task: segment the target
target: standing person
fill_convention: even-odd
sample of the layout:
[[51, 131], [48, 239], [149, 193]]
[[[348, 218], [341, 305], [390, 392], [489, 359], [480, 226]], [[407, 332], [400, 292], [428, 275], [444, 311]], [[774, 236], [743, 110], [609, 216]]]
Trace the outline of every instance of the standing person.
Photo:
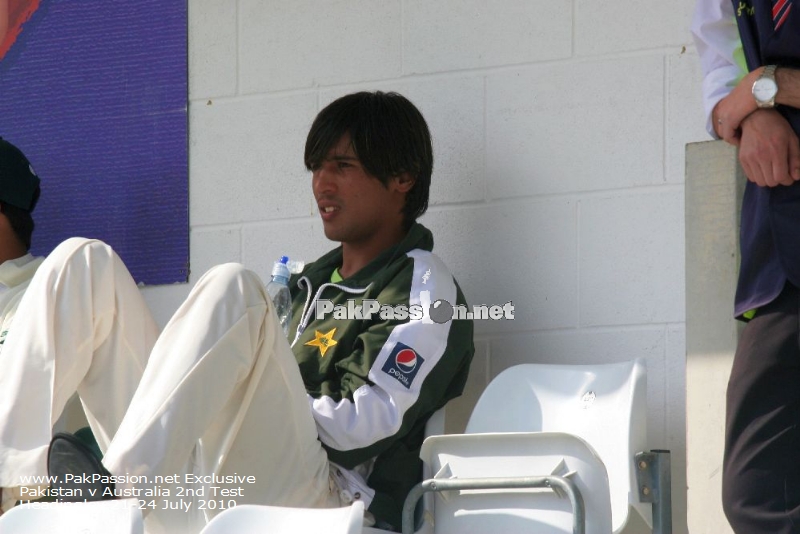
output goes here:
[[[305, 159], [326, 236], [341, 244], [292, 278], [293, 318], [288, 345], [263, 284], [256, 275], [235, 264], [220, 265], [205, 274], [159, 336], [130, 405], [99, 466], [67, 437], [56, 436], [50, 448], [50, 472], [64, 479], [67, 473], [109, 472], [118, 494], [129, 495], [155, 487], [155, 476], [181, 474], [182, 485], [209, 496], [226, 481], [252, 475], [252, 481], [231, 490], [237, 503], [321, 507], [338, 506], [362, 499], [368, 509], [367, 523], [398, 530], [404, 497], [421, 476], [419, 453], [428, 417], [463, 390], [474, 349], [471, 321], [436, 322], [414, 310], [439, 300], [465, 305], [464, 297], [445, 265], [432, 253], [432, 233], [415, 221], [427, 207], [433, 159], [429, 130], [420, 112], [403, 96], [378, 92], [350, 94], [333, 102], [318, 114], [307, 137]], [[176, 524], [160, 510], [145, 509], [150, 530], [162, 525], [170, 532], [193, 531], [217, 511], [199, 510], [196, 499]], [[342, 310], [359, 307], [365, 301], [378, 303], [381, 311], [367, 315], [361, 310], [345, 317]], [[323, 307], [340, 305], [338, 313], [325, 313]]]
[[748, 180], [742, 207], [741, 234], [741, 264], [734, 311], [737, 318], [748, 322], [739, 342], [728, 386], [722, 506], [736, 533], [787, 533], [800, 531], [800, 289], [800, 247], [797, 240], [800, 229], [800, 74], [800, 11], [797, 0], [699, 0], [692, 28], [704, 73], [703, 89], [709, 133], [739, 147], [739, 158]]

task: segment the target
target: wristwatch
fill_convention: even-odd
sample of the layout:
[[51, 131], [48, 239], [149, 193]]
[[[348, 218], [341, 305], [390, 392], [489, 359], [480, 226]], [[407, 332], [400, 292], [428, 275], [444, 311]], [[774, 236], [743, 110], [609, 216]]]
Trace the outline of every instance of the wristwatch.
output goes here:
[[776, 65], [767, 65], [764, 69], [761, 75], [754, 83], [752, 89], [752, 93], [755, 99], [758, 108], [773, 108], [775, 105], [775, 100], [778, 90], [777, 83], [775, 77]]

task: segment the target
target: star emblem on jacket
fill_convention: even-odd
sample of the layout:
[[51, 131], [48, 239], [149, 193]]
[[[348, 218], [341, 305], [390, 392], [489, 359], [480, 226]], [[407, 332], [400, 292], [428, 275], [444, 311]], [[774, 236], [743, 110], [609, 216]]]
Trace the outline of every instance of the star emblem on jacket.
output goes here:
[[306, 346], [318, 347], [320, 352], [321, 357], [324, 357], [328, 349], [334, 346], [338, 343], [333, 337], [336, 331], [336, 327], [324, 334], [321, 333], [315, 329], [315, 339], [312, 340], [305, 343]]

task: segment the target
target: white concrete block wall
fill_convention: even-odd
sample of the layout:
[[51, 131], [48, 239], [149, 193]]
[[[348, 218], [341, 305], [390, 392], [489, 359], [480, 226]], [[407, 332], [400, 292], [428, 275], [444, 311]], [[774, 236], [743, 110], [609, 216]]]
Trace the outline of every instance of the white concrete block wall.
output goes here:
[[[321, 232], [302, 159], [304, 137], [316, 112], [333, 98], [359, 89], [397, 90], [412, 99], [429, 119], [437, 155], [429, 213], [422, 220], [434, 230], [438, 252], [456, 274], [470, 302], [488, 304], [515, 302], [516, 321], [477, 324], [476, 357], [467, 394], [453, 406], [447, 427], [458, 430], [485, 383], [507, 366], [522, 362], [603, 363], [642, 357], [647, 361], [651, 446], [673, 449], [675, 532], [685, 532], [685, 389], [683, 145], [705, 138], [698, 62], [688, 30], [694, 0], [672, 2], [605, 0], [189, 0], [191, 282], [212, 264], [239, 260], [266, 276], [274, 259], [283, 252], [310, 260], [331, 247]], [[162, 324], [189, 290], [185, 285], [144, 290]]]
[[534, 1], [472, 0], [431, 2], [423, 0], [407, 0], [403, 3], [404, 57], [403, 74], [431, 73], [467, 69], [486, 68], [568, 58], [572, 55], [573, 23], [573, 0]]
[[487, 172], [491, 173], [493, 197], [500, 198], [612, 189], [656, 184], [663, 181], [663, 98], [664, 58], [659, 56], [637, 56], [607, 59], [564, 61], [540, 65], [522, 66], [487, 74]]

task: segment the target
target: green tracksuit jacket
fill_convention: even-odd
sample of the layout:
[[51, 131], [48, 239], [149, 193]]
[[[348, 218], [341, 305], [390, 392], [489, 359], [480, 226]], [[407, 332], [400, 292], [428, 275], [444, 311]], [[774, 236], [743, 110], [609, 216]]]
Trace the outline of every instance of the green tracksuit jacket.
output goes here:
[[[290, 339], [302, 375], [321, 440], [335, 471], [353, 496], [363, 500], [368, 509], [377, 519], [399, 527], [403, 501], [411, 487], [421, 480], [420, 450], [427, 418], [448, 401], [462, 393], [474, 351], [472, 320], [445, 320], [433, 310], [433, 303], [441, 299], [452, 305], [466, 305], [463, 294], [445, 265], [431, 252], [434, 240], [430, 231], [416, 222], [401, 243], [387, 250], [354, 275], [336, 284], [329, 282], [333, 270], [341, 265], [341, 247], [332, 251], [310, 264], [290, 281], [293, 303]], [[344, 318], [347, 310], [357, 311], [362, 304], [361, 318]]]

